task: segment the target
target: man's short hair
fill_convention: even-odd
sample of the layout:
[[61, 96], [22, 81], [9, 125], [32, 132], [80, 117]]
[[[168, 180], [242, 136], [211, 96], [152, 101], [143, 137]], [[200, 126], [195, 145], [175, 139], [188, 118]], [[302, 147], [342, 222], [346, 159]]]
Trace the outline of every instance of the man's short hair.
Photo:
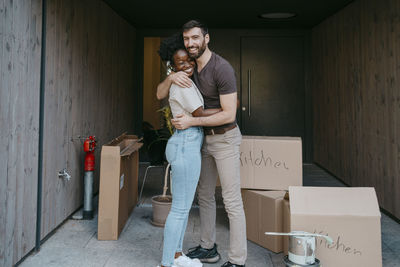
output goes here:
[[191, 20], [187, 22], [182, 26], [182, 31], [185, 32], [193, 28], [197, 27], [201, 29], [203, 35], [204, 37], [207, 33], [208, 35], [208, 28], [206, 24], [199, 20]]

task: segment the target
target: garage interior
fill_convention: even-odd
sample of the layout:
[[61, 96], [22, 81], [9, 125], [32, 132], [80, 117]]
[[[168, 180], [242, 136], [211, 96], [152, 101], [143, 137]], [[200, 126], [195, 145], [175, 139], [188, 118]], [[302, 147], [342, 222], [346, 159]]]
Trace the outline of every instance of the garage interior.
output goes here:
[[[82, 138], [94, 134], [98, 142], [95, 158], [100, 159], [101, 146], [125, 132], [142, 136], [142, 122], [147, 121], [157, 127], [161, 126], [158, 111], [164, 104], [155, 98], [156, 85], [164, 77], [163, 68], [156, 53], [160, 40], [178, 31], [180, 26], [189, 19], [199, 18], [207, 22], [211, 35], [210, 49], [227, 59], [235, 69], [240, 101], [237, 117], [243, 135], [280, 136], [298, 136], [302, 138], [304, 170], [316, 170], [346, 186], [375, 188], [381, 210], [385, 215], [382, 220], [393, 224], [393, 230], [383, 231], [383, 242], [397, 231], [400, 217], [400, 195], [396, 193], [400, 186], [400, 2], [395, 0], [263, 1], [205, 1], [196, 3], [155, 1], [151, 2], [119, 0], [87, 0], [83, 1], [41, 0], [15, 1], [0, 1], [0, 159], [0, 267], [21, 264], [60, 229], [71, 224], [69, 218], [83, 205], [83, 159]], [[392, 240], [382, 246], [385, 266], [396, 266], [400, 240]], [[294, 13], [294, 17], [287, 19], [264, 19], [259, 17], [266, 13]], [[99, 192], [99, 164], [96, 163], [94, 191]], [[146, 217], [145, 207], [132, 216], [130, 220]], [[71, 180], [60, 179], [58, 173], [66, 169]], [[253, 78], [251, 91], [247, 86], [250, 72]], [[139, 172], [143, 178], [146, 154]]]

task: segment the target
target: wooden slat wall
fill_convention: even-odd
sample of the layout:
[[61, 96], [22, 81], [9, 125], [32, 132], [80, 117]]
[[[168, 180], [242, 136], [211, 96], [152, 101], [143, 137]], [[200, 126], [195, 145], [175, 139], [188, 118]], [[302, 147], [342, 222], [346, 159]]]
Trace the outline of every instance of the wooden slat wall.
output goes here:
[[35, 246], [36, 222], [38, 147], [39, 105], [41, 38], [41, 1], [37, 0], [17, 1], [10, 1], [0, 0], [0, 206], [0, 266], [11, 266], [19, 260]]
[[[95, 192], [98, 186], [100, 155], [101, 145], [126, 131], [133, 133], [135, 93], [133, 74], [135, 40], [136, 30], [120, 17], [103, 2], [95, 0], [79, 1], [48, 0], [46, 75], [45, 110], [43, 205], [41, 234], [43, 238], [62, 222], [82, 204], [83, 194], [83, 141], [78, 139], [79, 136], [95, 135], [98, 140], [98, 146], [96, 152]], [[57, 173], [65, 167], [72, 178], [69, 182], [58, 178]]]
[[397, 191], [400, 185], [400, 51], [400, 2], [396, 0], [379, 1], [375, 0], [360, 0], [354, 2], [313, 29], [312, 34], [313, 80], [314, 160], [352, 186], [375, 186], [381, 207], [400, 219], [400, 196]]
[[[43, 237], [52, 229], [63, 220], [63, 215], [59, 214], [65, 211], [65, 207], [68, 200], [65, 199], [65, 192], [64, 188], [70, 184], [65, 181], [58, 179], [57, 172], [62, 169], [67, 167], [66, 163], [68, 150], [68, 137], [67, 133], [69, 120], [68, 115], [68, 99], [70, 87], [71, 49], [71, 43], [70, 39], [71, 29], [71, 5], [62, 6], [62, 1], [53, 1], [47, 1], [46, 49], [46, 72], [44, 109], [45, 113], [44, 124], [43, 186], [42, 207], [42, 219], [41, 232]], [[55, 209], [59, 209], [59, 213], [52, 213]]]

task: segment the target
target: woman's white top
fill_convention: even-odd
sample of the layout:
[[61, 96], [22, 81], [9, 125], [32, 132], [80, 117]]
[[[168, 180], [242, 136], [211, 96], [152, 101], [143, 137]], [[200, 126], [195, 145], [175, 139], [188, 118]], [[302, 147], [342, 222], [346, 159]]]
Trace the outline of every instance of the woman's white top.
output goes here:
[[203, 107], [204, 103], [203, 97], [200, 92], [192, 80], [192, 86], [188, 88], [182, 88], [176, 84], [172, 84], [170, 88], [169, 95], [169, 102], [171, 109], [172, 114], [174, 118], [180, 114], [185, 114], [191, 117], [193, 112], [200, 107]]

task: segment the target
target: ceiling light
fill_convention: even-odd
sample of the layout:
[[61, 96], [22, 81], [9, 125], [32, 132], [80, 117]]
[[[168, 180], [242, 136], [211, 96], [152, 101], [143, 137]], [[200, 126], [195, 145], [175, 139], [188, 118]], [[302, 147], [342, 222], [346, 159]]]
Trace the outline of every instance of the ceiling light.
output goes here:
[[272, 20], [276, 20], [289, 19], [295, 17], [296, 15], [295, 13], [281, 12], [277, 12], [275, 13], [266, 13], [259, 15], [260, 18]]

